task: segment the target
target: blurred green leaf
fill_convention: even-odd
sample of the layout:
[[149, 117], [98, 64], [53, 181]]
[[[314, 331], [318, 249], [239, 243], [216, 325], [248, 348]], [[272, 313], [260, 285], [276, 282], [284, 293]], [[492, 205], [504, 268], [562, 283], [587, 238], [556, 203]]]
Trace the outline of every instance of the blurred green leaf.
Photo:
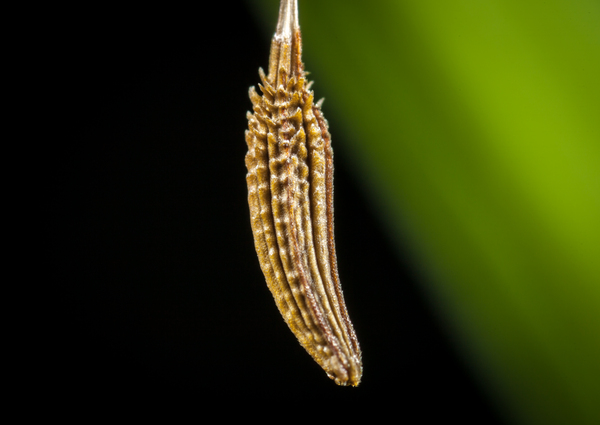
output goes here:
[[[375, 204], [402, 245], [409, 247], [429, 280], [429, 292], [447, 316], [450, 327], [473, 368], [487, 382], [492, 392], [523, 423], [552, 424], [600, 424], [600, 2], [589, 0], [398, 1], [299, 0], [307, 68], [315, 72], [319, 95], [326, 94], [325, 114], [345, 123], [344, 149], [351, 152], [356, 170]], [[279, 7], [276, 0], [253, 0], [265, 13], [271, 29]]]

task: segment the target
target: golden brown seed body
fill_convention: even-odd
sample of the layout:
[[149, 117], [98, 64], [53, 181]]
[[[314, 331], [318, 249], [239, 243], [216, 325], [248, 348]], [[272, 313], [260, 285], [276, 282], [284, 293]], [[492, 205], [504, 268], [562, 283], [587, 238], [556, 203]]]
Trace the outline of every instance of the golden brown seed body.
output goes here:
[[359, 385], [362, 373], [361, 352], [351, 323], [348, 317], [339, 281], [333, 235], [333, 156], [327, 124], [306, 80], [301, 57], [301, 38], [297, 18], [297, 0], [282, 0], [278, 25], [271, 47], [268, 76], [260, 69], [262, 97], [252, 87], [249, 92], [254, 113], [248, 113], [249, 129], [245, 132], [248, 151], [246, 156], [248, 195], [256, 251], [269, 288], [283, 317], [302, 345], [338, 385]]

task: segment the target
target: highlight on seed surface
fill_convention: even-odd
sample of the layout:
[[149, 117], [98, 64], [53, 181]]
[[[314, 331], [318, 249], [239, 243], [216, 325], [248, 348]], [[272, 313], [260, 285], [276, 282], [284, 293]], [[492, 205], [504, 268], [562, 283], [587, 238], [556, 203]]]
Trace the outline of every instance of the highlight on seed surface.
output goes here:
[[321, 111], [321, 102], [315, 103], [301, 58], [301, 37], [299, 25], [297, 0], [281, 0], [277, 27], [272, 41], [267, 75], [259, 69], [261, 97], [252, 86], [249, 93], [253, 106], [253, 113], [248, 112], [249, 128], [246, 132], [248, 151], [246, 155], [248, 198], [256, 251], [269, 288], [284, 319], [303, 347], [338, 385], [358, 385], [362, 375], [361, 351], [347, 312], [339, 280], [333, 233], [333, 155], [327, 122]]

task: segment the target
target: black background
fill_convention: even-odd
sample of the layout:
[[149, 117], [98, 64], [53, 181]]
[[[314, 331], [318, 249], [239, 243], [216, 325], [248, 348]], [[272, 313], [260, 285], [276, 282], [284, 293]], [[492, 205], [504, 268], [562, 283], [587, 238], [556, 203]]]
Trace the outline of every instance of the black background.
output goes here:
[[41, 42], [43, 54], [40, 106], [48, 118], [45, 158], [51, 172], [43, 178], [49, 189], [47, 207], [47, 314], [39, 323], [44, 335], [40, 356], [43, 372], [39, 378], [61, 402], [53, 407], [76, 405], [110, 412], [113, 408], [173, 406], [201, 417], [218, 408], [226, 414], [265, 417], [270, 413], [307, 415], [322, 412], [323, 418], [356, 418], [408, 420], [412, 423], [454, 419], [467, 423], [501, 424], [500, 416], [456, 352], [433, 309], [425, 302], [414, 266], [399, 257], [359, 187], [345, 156], [339, 122], [330, 118], [336, 162], [335, 186], [336, 232], [340, 273], [348, 307], [363, 350], [364, 378], [359, 388], [338, 388], [299, 345], [278, 314], [257, 262], [249, 223], [244, 166], [246, 111], [251, 108], [247, 88], [258, 83], [257, 67], [267, 65], [270, 29], [261, 29], [243, 1], [215, 2], [210, 7], [182, 9], [173, 6], [113, 7], [92, 6], [70, 11], [51, 10], [55, 19]]

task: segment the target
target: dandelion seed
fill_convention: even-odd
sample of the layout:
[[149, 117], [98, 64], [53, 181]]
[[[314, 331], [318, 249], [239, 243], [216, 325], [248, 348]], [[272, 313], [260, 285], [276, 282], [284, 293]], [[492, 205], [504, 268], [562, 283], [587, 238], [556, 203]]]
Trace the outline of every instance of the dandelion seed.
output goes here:
[[261, 97], [252, 86], [248, 92], [253, 105], [253, 113], [248, 113], [249, 129], [245, 132], [248, 151], [246, 156], [248, 195], [253, 233], [260, 264], [269, 288], [284, 319], [301, 344], [334, 381], [340, 385], [358, 385], [362, 375], [361, 351], [346, 309], [339, 280], [333, 233], [333, 155], [327, 122], [321, 111], [322, 100], [315, 103], [301, 58], [301, 36], [298, 21], [297, 0], [281, 0], [278, 24], [271, 46], [268, 75], [259, 69]]

